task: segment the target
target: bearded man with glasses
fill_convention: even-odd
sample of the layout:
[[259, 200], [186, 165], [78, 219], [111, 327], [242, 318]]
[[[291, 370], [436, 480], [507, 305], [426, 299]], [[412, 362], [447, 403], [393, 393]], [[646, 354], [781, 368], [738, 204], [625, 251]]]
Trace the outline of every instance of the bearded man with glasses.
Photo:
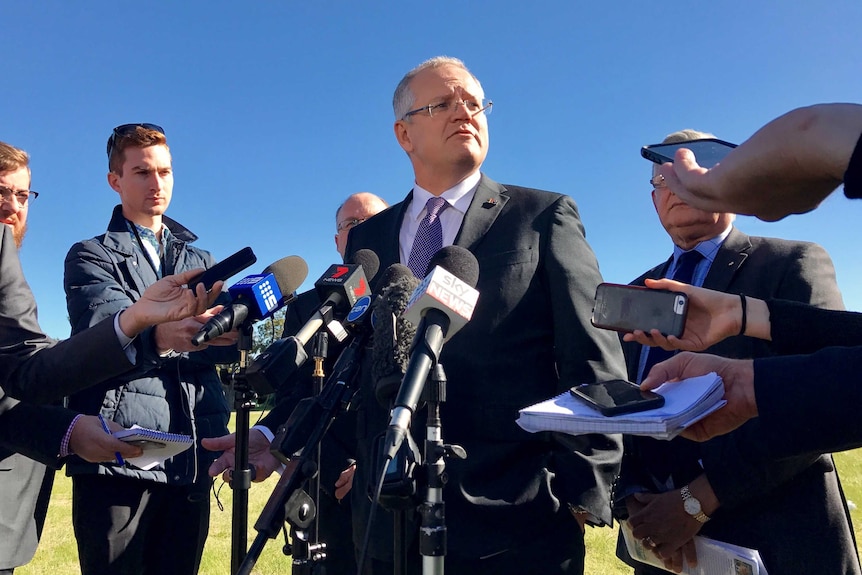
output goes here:
[[[198, 570], [208, 529], [210, 482], [206, 472], [214, 456], [199, 446], [201, 438], [226, 434], [229, 411], [214, 364], [237, 361], [236, 332], [225, 334], [199, 347], [192, 347], [191, 338], [219, 308], [212, 308], [199, 316], [154, 327], [141, 334], [141, 340], [158, 354], [158, 359], [134, 372], [70, 396], [70, 407], [83, 413], [98, 414], [127, 428], [134, 424], [147, 428], [190, 435], [196, 439], [196, 446], [147, 471], [130, 465], [98, 464], [77, 460], [66, 465], [73, 482], [73, 520], [82, 573], [194, 574]], [[109, 164], [108, 183], [121, 197], [104, 234], [75, 244], [66, 256], [64, 283], [73, 335], [136, 302], [147, 287], [166, 275], [213, 265], [213, 255], [190, 244], [198, 237], [165, 215], [173, 192], [172, 160], [163, 129], [155, 124], [124, 124], [114, 129], [106, 145]]]

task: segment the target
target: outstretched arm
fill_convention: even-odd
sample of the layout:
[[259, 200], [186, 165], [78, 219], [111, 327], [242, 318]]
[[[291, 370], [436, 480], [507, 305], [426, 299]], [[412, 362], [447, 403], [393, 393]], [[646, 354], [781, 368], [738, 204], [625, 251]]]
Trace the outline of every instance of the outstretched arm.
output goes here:
[[673, 193], [692, 206], [712, 212], [731, 212], [755, 216], [766, 221], [778, 220], [791, 214], [808, 212], [816, 207], [841, 184], [862, 132], [862, 104], [820, 104], [793, 110], [768, 123], [732, 152], [719, 164], [708, 170], [699, 166], [689, 150], [682, 149], [677, 152], [673, 164], [665, 164], [658, 170]]

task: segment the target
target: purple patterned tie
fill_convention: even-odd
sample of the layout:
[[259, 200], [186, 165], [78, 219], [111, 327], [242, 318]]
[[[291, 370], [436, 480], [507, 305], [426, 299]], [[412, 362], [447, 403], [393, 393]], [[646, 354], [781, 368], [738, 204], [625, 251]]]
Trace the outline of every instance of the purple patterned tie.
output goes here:
[[443, 197], [431, 197], [426, 204], [426, 214], [418, 228], [408, 260], [408, 266], [417, 278], [424, 278], [427, 272], [427, 267], [430, 260], [442, 247], [442, 226], [439, 219], [439, 214], [450, 205]]

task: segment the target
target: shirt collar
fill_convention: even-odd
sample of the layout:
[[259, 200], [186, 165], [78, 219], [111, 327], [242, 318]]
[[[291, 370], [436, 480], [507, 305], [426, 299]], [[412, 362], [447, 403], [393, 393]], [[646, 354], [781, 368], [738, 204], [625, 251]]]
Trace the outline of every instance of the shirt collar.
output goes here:
[[[481, 173], [477, 171], [451, 188], [440, 194], [450, 204], [450, 208], [454, 208], [462, 214], [466, 212], [472, 200], [473, 195], [481, 177]], [[419, 220], [427, 202], [433, 195], [429, 192], [417, 184], [414, 184], [412, 195], [413, 199], [409, 207], [408, 213], [410, 218], [414, 220]]]

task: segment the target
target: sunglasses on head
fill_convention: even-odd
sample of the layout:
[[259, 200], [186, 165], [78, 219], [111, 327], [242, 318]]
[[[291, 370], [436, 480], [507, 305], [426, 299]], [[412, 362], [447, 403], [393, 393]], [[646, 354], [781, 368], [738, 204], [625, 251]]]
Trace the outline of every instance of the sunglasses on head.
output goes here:
[[123, 137], [132, 133], [139, 127], [149, 130], [154, 130], [164, 135], [165, 133], [164, 129], [160, 126], [150, 123], [130, 123], [118, 126], [114, 128], [112, 134], [107, 143], [107, 154], [109, 159], [110, 159], [117, 140], [119, 138]]

